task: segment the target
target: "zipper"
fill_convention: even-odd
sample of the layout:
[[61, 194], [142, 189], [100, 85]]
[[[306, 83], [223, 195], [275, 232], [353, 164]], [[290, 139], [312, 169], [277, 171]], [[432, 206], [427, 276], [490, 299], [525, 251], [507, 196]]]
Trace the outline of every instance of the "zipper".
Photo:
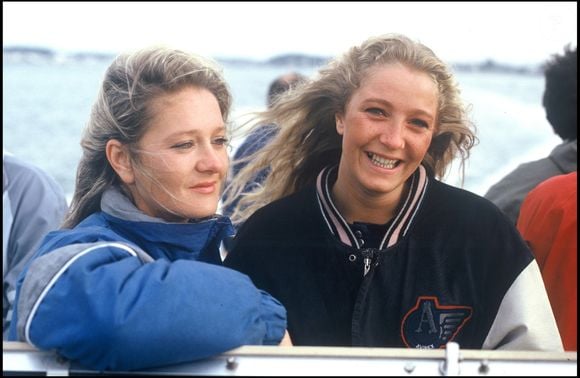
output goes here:
[[360, 250], [363, 256], [363, 264], [364, 266], [363, 277], [367, 275], [367, 274], [370, 270], [371, 266], [374, 256], [374, 249], [372, 248], [364, 248]]

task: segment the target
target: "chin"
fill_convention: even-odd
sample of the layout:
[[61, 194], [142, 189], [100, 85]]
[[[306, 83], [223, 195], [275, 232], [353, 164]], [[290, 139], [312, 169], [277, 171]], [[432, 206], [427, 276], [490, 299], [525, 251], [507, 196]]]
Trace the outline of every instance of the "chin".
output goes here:
[[381, 178], [383, 179], [360, 180], [360, 185], [369, 191], [378, 192], [390, 192], [393, 188], [397, 186], [397, 182], [391, 178]]
[[195, 211], [190, 213], [191, 216], [189, 217], [192, 219], [200, 219], [210, 217], [215, 215], [217, 210], [217, 208], [213, 208], [215, 209], [204, 209], [204, 211], [199, 211], [201, 210]]

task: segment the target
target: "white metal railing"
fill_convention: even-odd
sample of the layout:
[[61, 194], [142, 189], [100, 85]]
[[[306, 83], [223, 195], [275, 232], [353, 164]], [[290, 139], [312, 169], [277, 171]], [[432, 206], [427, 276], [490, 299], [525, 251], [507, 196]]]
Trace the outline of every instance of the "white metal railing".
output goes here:
[[[461, 350], [456, 343], [449, 343], [446, 349], [434, 350], [422, 350], [393, 348], [333, 347], [304, 347], [244, 346], [214, 357], [198, 361], [160, 368], [126, 372], [105, 372], [106, 374], [141, 375], [205, 375], [280, 376], [284, 375], [305, 376], [329, 375], [342, 376], [438, 376], [442, 375], [493, 376], [577, 376], [577, 352], [499, 351], [475, 350]], [[68, 375], [93, 375], [98, 372], [85, 369], [72, 362], [64, 360], [54, 353], [38, 350], [25, 343], [13, 342], [3, 342], [3, 375], [17, 374]]]

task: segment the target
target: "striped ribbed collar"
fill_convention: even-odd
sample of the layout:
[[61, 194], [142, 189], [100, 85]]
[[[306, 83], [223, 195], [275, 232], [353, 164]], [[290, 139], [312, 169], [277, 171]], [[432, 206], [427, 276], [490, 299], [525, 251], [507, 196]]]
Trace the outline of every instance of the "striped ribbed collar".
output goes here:
[[[385, 249], [397, 243], [401, 238], [405, 236], [420, 206], [425, 194], [428, 182], [428, 178], [424, 167], [421, 164], [411, 177], [410, 189], [404, 201], [403, 205], [388, 228], [380, 243], [379, 249]], [[320, 209], [322, 214], [331, 233], [340, 239], [342, 243], [358, 249], [362, 247], [350, 228], [347, 222], [338, 210], [333, 201], [331, 195], [331, 189], [337, 175], [337, 166], [331, 166], [323, 169], [317, 177], [317, 196]]]

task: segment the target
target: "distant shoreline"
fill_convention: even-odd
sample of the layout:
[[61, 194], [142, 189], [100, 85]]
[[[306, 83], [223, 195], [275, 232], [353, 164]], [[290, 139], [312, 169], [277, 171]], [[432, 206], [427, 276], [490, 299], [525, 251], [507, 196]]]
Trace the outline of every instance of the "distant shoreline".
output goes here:
[[[69, 61], [111, 61], [117, 55], [113, 53], [91, 52], [79, 52], [63, 53], [49, 48], [21, 46], [9, 46], [3, 48], [3, 60], [9, 63], [12, 62], [24, 63], [28, 62], [35, 63], [41, 61], [48, 61], [61, 63]], [[292, 53], [275, 56], [265, 60], [256, 60], [241, 58], [234, 58], [214, 57], [214, 59], [223, 64], [248, 65], [289, 66], [315, 67], [325, 65], [332, 57], [315, 56], [306, 54]], [[542, 65], [512, 65], [497, 62], [491, 59], [488, 59], [481, 62], [475, 63], [451, 63], [451, 67], [458, 72], [465, 72], [484, 73], [488, 72], [530, 75], [542, 75]]]

